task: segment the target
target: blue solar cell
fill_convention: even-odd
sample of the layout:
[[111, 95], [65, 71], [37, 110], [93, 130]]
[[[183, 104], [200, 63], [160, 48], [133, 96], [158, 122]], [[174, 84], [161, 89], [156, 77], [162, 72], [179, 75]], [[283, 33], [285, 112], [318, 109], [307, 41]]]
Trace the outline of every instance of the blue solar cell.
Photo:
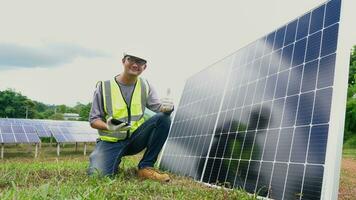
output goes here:
[[70, 132], [68, 128], [66, 127], [60, 127], [60, 132], [61, 130], [62, 134], [70, 134]]
[[276, 74], [279, 70], [280, 65], [281, 57], [282, 50], [280, 49], [274, 52], [273, 53], [271, 59], [270, 66], [269, 70], [268, 75], [271, 75]]
[[327, 28], [323, 31], [322, 46], [321, 51], [321, 55], [322, 57], [330, 54], [335, 52], [336, 51], [337, 43], [337, 38], [338, 34], [339, 24], [336, 24], [332, 26]]
[[262, 67], [260, 69], [259, 77], [264, 77], [268, 75], [269, 65], [270, 65], [271, 55], [269, 55], [271, 54], [267, 55], [263, 57], [262, 56], [261, 65]]
[[11, 125], [4, 125], [0, 126], [0, 132], [3, 133], [13, 133]]
[[[263, 151], [263, 146], [257, 144], [253, 146], [251, 157], [252, 160], [261, 160]], [[265, 141], [266, 136], [266, 134], [267, 136], [266, 131], [257, 131], [256, 135], [259, 140], [264, 141]]]
[[26, 134], [28, 138], [28, 142], [33, 143], [39, 143], [40, 141], [39, 136], [37, 134], [33, 133], [28, 133], [30, 134]]
[[27, 143], [28, 141], [27, 136], [26, 138], [26, 134], [23, 133], [17, 134], [16, 133], [14, 134], [16, 139], [17, 143]]
[[297, 94], [299, 94], [300, 90], [301, 81], [302, 75], [303, 66], [301, 65], [293, 68], [292, 68], [290, 73], [288, 86], [288, 90], [287, 95], [289, 96]]
[[250, 44], [249, 47], [248, 55], [247, 60], [248, 64], [250, 62], [254, 59], [257, 43], [255, 42], [254, 42]]
[[279, 161], [288, 162], [290, 153], [294, 129], [292, 128], [284, 128], [282, 129], [281, 130], [277, 149], [276, 160]]
[[305, 62], [309, 62], [310, 61], [318, 58], [320, 54], [320, 50], [321, 36], [321, 31], [314, 33], [308, 37], [308, 43], [306, 55]]
[[314, 90], [310, 92], [301, 94], [300, 97], [299, 101], [299, 105], [300, 105], [298, 109], [297, 116], [296, 124], [297, 126], [304, 125], [309, 125], [311, 122], [312, 113], [313, 109], [314, 94]]
[[246, 177], [245, 189], [246, 191], [251, 193], [255, 193], [255, 191], [258, 175], [260, 164], [259, 162], [251, 161], [249, 166], [247, 178]]
[[257, 44], [255, 58], [253, 59], [255, 59], [259, 58], [263, 56], [263, 51], [265, 43], [265, 38], [260, 38], [262, 39], [257, 40]]
[[279, 49], [283, 47], [285, 33], [286, 31], [286, 27], [284, 26], [282, 27], [281, 28], [277, 30], [276, 35], [276, 37], [274, 45], [274, 50], [275, 50]]
[[284, 189], [284, 185], [286, 177], [287, 169], [288, 165], [284, 163], [276, 163], [274, 166], [271, 184], [269, 188], [273, 188], [273, 190], [270, 190], [269, 193], [269, 198], [276, 199], [282, 199]]
[[53, 137], [55, 138], [57, 142], [67, 142], [67, 141], [63, 134], [53, 133]]
[[253, 100], [254, 93], [257, 83], [258, 82], [256, 82], [249, 84], [247, 87], [247, 91], [251, 91], [246, 93], [245, 101], [244, 105], [251, 105]]
[[290, 161], [295, 162], [304, 163], [306, 158], [307, 149], [308, 141], [309, 136], [310, 126], [306, 126], [302, 127], [299, 127], [295, 128], [293, 140], [292, 149], [291, 154]]
[[300, 40], [295, 43], [295, 47], [294, 49], [292, 66], [296, 66], [302, 64], [304, 62], [306, 47], [306, 43], [307, 39], [305, 37], [304, 39]]
[[284, 46], [286, 46], [295, 41], [296, 32], [297, 24], [297, 20], [295, 20], [291, 22], [287, 25], [286, 31], [284, 43]]
[[302, 193], [303, 195], [303, 199], [320, 199], [322, 184], [323, 175], [324, 171], [324, 167], [322, 166], [307, 165], [305, 171], [305, 176], [303, 189]]
[[315, 89], [316, 87], [316, 82], [319, 60], [315, 60], [311, 62], [305, 64], [304, 68], [303, 75], [302, 85], [301, 92], [307, 92]]
[[258, 178], [257, 182], [256, 193], [258, 193], [259, 196], [262, 196], [267, 197], [268, 191], [269, 193], [269, 186], [272, 172], [272, 168], [273, 166], [271, 162], [262, 162], [260, 169], [260, 175]]
[[324, 27], [326, 27], [338, 22], [339, 22], [340, 18], [340, 14], [341, 0], [331, 0], [333, 1], [329, 1], [326, 6], [325, 20]]
[[25, 129], [26, 134], [31, 133], [36, 133], [36, 131], [34, 127], [32, 126], [23, 126], [24, 131]]
[[274, 159], [275, 153], [277, 146], [277, 142], [279, 131], [279, 129], [274, 129], [272, 130], [268, 130], [267, 135], [266, 141], [265, 143], [263, 156], [263, 160], [268, 161], [273, 161]]
[[[262, 101], [264, 88], [265, 88], [266, 80], [267, 82], [266, 78], [263, 78], [261, 79], [257, 82], [256, 91], [259, 91], [255, 93], [254, 99], [254, 103], [260, 103]], [[238, 107], [239, 107], [239, 104], [235, 105]]]
[[313, 117], [313, 124], [315, 124], [328, 123], [330, 118], [330, 112], [332, 93], [333, 89], [331, 88], [325, 88], [327, 89], [318, 90], [316, 93], [315, 101], [315, 105]]
[[22, 126], [20, 126], [14, 125], [16, 126], [12, 126], [13, 132], [14, 133], [25, 133], [25, 132]]
[[280, 98], [282, 99], [277, 99], [273, 101], [273, 105], [271, 109], [272, 114], [269, 123], [269, 128], [277, 128], [281, 126], [281, 121], [282, 119], [284, 106], [285, 100], [284, 98]]
[[325, 57], [320, 60], [318, 76], [317, 87], [318, 89], [330, 86], [332, 86], [334, 81], [334, 76], [335, 64], [336, 54], [332, 54], [332, 55]]
[[255, 131], [248, 131], [245, 133], [239, 133], [242, 134], [244, 138], [243, 143], [241, 155], [241, 159], [249, 160], [251, 156], [251, 152], [253, 143], [254, 141], [255, 135]]
[[296, 40], [300, 40], [302, 38], [306, 37], [308, 34], [309, 29], [310, 15], [312, 14], [308, 13], [299, 18], [298, 22], [298, 26]]
[[289, 69], [291, 64], [293, 54], [294, 44], [290, 44], [292, 45], [289, 45], [283, 48], [282, 53], [281, 64], [280, 71], [285, 69]]
[[301, 192], [303, 177], [304, 169], [304, 165], [298, 164], [290, 164], [288, 169], [288, 173], [285, 191], [284, 199], [298, 199], [302, 196]]
[[15, 134], [9, 133], [2, 133], [3, 142], [6, 143], [15, 143], [16, 141], [14, 135]]
[[309, 146], [308, 157], [308, 163], [320, 164], [324, 164], [325, 162], [326, 148], [327, 142], [329, 125], [318, 125], [317, 126], [313, 126], [311, 130]]
[[[273, 99], [274, 93], [269, 92], [272, 91], [274, 91], [276, 84], [277, 79], [277, 75], [275, 74], [267, 78], [266, 86], [265, 87], [264, 101], [268, 101]], [[250, 89], [249, 91], [251, 91]]]
[[285, 97], [286, 95], [288, 83], [289, 73], [291, 71], [287, 70], [278, 74], [278, 77], [276, 85], [275, 97], [273, 98], [278, 98]]
[[298, 95], [294, 95], [296, 96], [291, 96], [287, 97], [285, 104], [285, 106], [282, 123], [282, 127], [289, 127], [294, 125], [295, 123], [295, 117], [297, 109], [298, 103]]
[[310, 26], [309, 34], [311, 34], [320, 30], [323, 28], [324, 16], [325, 5], [322, 6], [312, 11]]
[[264, 55], [266, 55], [272, 52], [274, 43], [275, 35], [276, 32], [274, 32], [270, 33], [269, 35], [267, 35], [265, 47], [264, 51]]

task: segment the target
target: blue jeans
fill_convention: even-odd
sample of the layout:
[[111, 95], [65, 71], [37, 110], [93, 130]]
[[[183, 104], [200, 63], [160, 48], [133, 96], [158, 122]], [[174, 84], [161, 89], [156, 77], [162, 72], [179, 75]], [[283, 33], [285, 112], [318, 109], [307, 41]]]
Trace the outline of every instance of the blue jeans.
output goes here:
[[162, 148], [167, 138], [171, 122], [169, 114], [158, 113], [146, 121], [137, 129], [132, 133], [131, 137], [125, 140], [120, 141], [116, 142], [108, 142], [100, 140], [99, 139], [94, 150], [91, 154], [89, 158], [90, 161], [88, 173], [90, 176], [96, 172], [104, 176], [117, 174], [119, 165], [123, 156], [132, 155], [136, 154], [147, 148], [141, 160], [138, 165], [139, 169], [147, 167], [153, 167], [157, 159], [158, 155]]

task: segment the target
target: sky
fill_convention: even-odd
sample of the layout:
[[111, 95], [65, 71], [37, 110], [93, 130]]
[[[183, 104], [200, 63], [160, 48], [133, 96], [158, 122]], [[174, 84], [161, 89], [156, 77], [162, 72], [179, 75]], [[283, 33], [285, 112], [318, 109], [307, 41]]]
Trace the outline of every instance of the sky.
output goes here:
[[167, 88], [171, 89], [171, 98], [178, 104], [185, 82], [192, 75], [220, 60], [251, 42], [265, 35], [324, 2], [320, 0], [275, 0], [263, 1], [259, 0], [209, 1], [191, 1], [185, 0], [175, 1], [163, 0], [141, 1], [132, 0], [126, 1], [117, 0], [113, 1], [69, 1], [65, 0], [57, 1], [40, 0], [24, 1], [13, 0], [9, 1], [1, 1], [0, 14], [0, 90], [11, 88], [34, 100], [49, 104], [65, 104], [73, 107], [77, 102], [86, 103], [91, 102], [95, 86], [97, 81], [110, 79], [122, 71], [121, 59], [124, 52], [138, 52], [148, 59], [148, 66], [142, 75], [154, 86], [161, 97], [165, 97]]

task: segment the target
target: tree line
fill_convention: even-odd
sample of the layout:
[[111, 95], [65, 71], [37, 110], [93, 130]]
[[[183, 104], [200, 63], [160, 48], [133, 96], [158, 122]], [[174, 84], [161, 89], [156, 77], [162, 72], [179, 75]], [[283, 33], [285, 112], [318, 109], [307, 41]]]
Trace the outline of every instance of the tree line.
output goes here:
[[44, 119], [63, 120], [64, 118], [63, 113], [75, 113], [79, 114], [80, 119], [79, 120], [83, 121], [87, 121], [92, 103], [84, 104], [78, 102], [74, 107], [70, 107], [63, 104], [61, 105], [50, 105], [40, 102], [32, 100], [18, 92], [12, 89], [8, 89], [0, 92], [0, 118], [17, 118], [40, 119]]
[[351, 52], [350, 57], [350, 63], [348, 81], [348, 89], [347, 100], [346, 111], [345, 122], [344, 139], [345, 145], [348, 147], [356, 147], [356, 46], [354, 46]]

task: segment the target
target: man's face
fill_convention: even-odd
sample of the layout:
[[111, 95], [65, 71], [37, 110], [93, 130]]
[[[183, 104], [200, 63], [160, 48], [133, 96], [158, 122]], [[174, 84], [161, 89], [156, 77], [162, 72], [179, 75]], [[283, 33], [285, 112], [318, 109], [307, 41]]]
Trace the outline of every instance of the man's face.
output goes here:
[[141, 59], [136, 58], [136, 57], [127, 56], [122, 60], [124, 68], [124, 73], [128, 75], [135, 76], [139, 76], [146, 68], [146, 62], [142, 62], [144, 61]]

